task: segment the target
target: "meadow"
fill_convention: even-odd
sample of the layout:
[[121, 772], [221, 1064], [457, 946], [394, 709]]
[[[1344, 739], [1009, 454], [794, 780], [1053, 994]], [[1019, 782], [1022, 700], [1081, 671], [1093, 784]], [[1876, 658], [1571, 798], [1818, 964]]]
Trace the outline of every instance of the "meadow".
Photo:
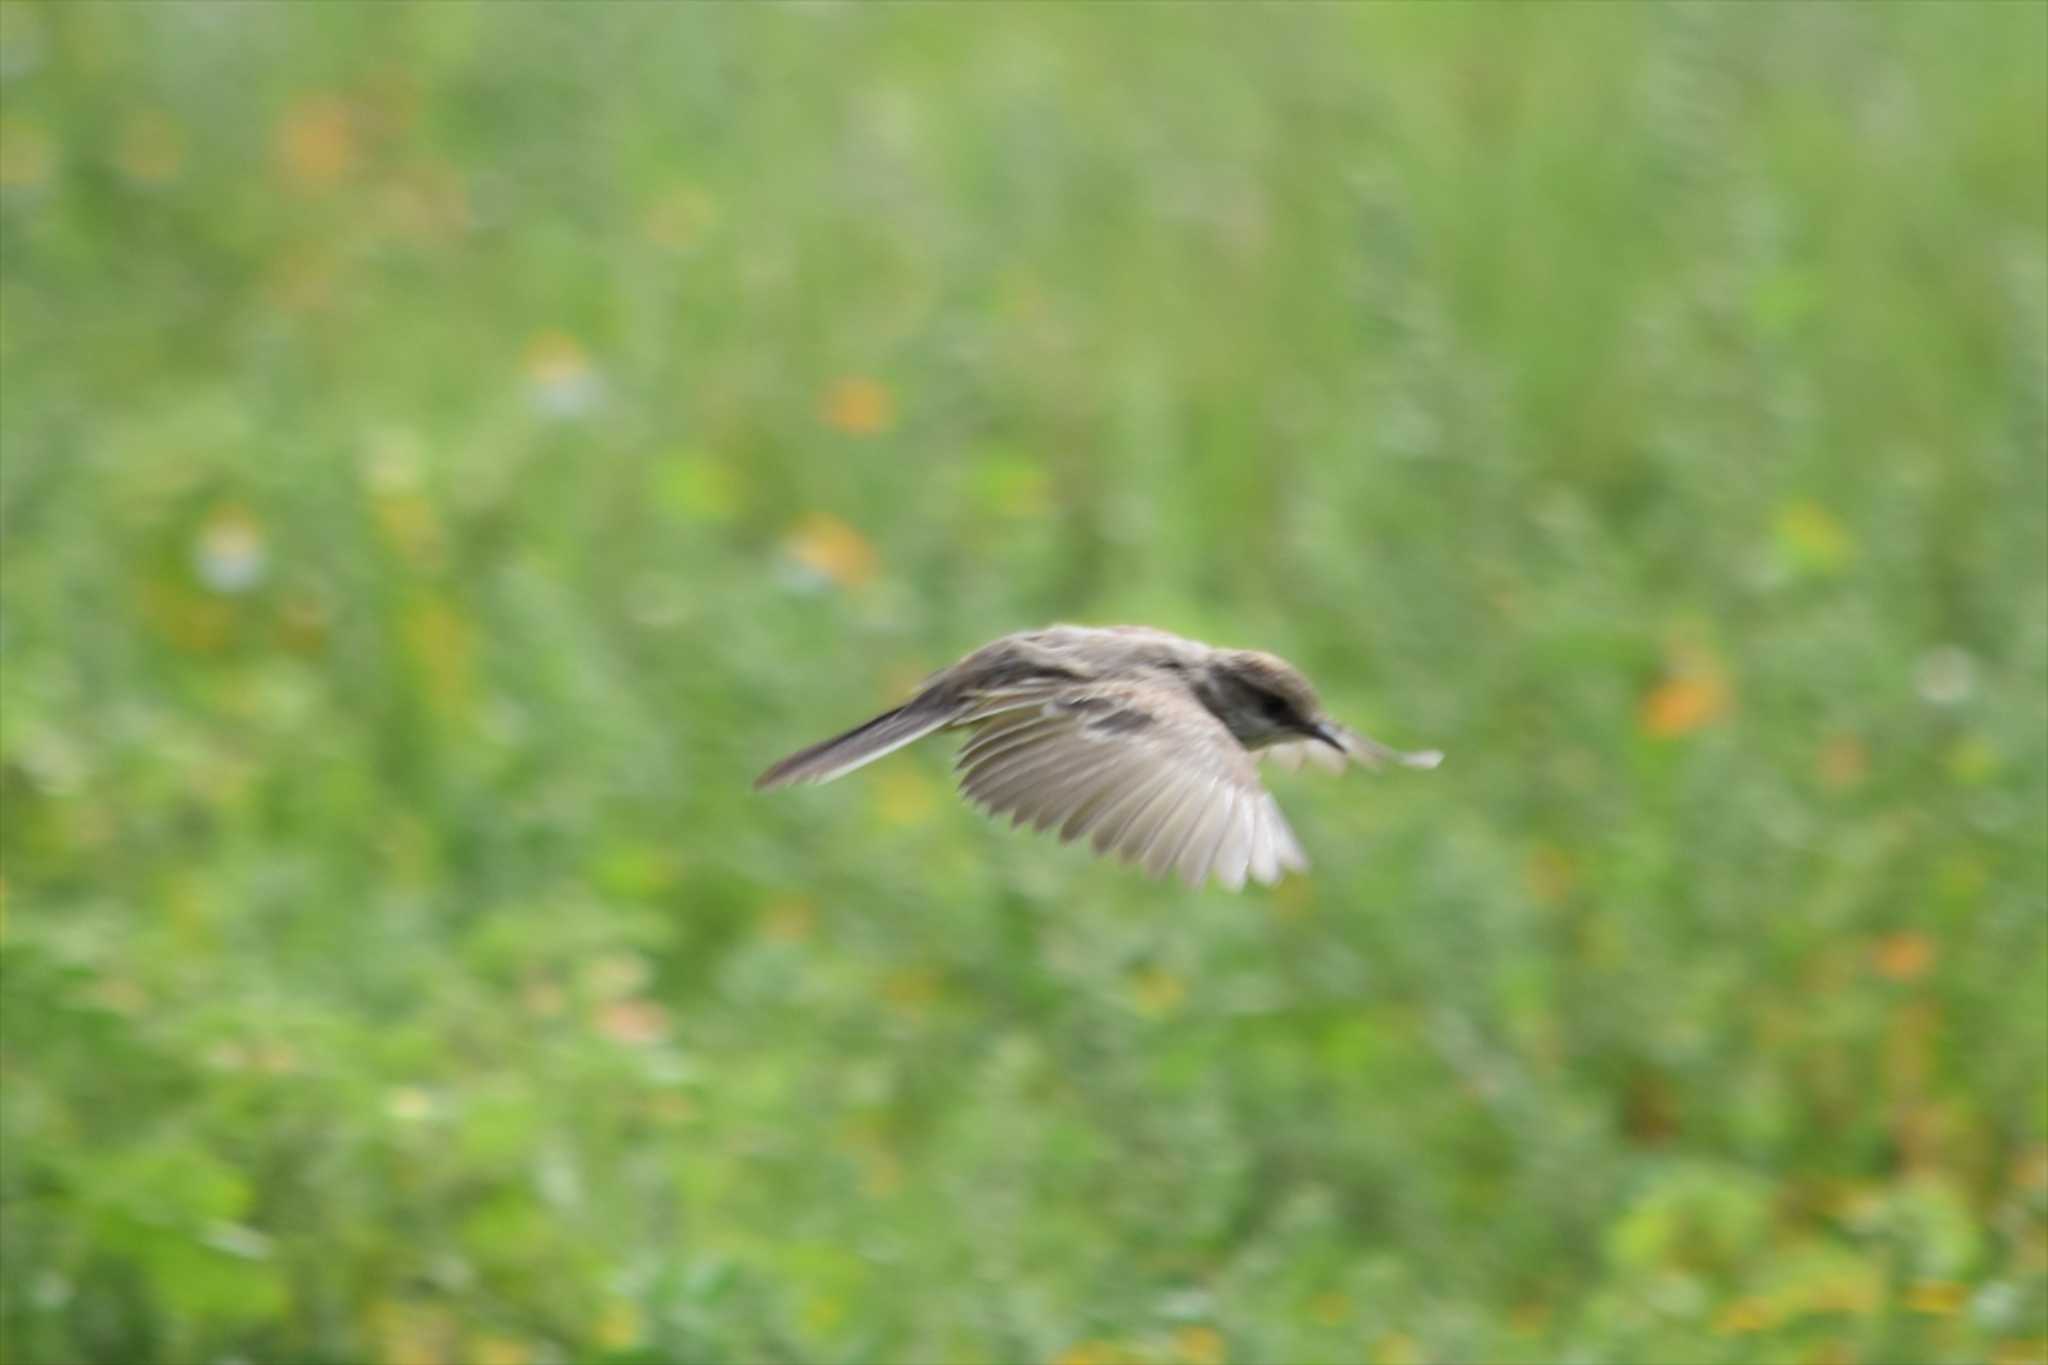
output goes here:
[[[0, 1360], [12, 1365], [638, 1365], [745, 1362], [2013, 1364], [2048, 1361], [2048, 8], [2041, 5], [861, 6], [38, 4], [0, 3]], [[1315, 869], [1269, 890], [1193, 892], [981, 818], [954, 797], [946, 744], [922, 745], [828, 787], [755, 795], [749, 781], [781, 753], [862, 719], [990, 636], [1053, 621], [1142, 622], [1292, 658], [1351, 725], [1448, 756], [1440, 771], [1270, 776]]]

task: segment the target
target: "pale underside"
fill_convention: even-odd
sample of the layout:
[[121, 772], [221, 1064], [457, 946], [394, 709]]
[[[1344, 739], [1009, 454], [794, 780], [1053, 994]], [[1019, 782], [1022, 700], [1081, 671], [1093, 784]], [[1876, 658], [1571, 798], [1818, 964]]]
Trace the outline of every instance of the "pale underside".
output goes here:
[[[1289, 870], [1306, 871], [1307, 860], [1274, 800], [1259, 782], [1255, 757], [1177, 681], [1163, 679], [1059, 686], [1033, 685], [984, 694], [953, 725], [976, 729], [958, 756], [962, 791], [974, 803], [1039, 829], [1056, 828], [1063, 842], [1087, 838], [1098, 853], [1112, 853], [1158, 877], [1176, 871], [1192, 888], [1212, 877], [1234, 890], [1249, 878], [1271, 884]], [[1317, 743], [1287, 743], [1264, 750], [1290, 768], [1307, 757], [1341, 770], [1345, 756]]]

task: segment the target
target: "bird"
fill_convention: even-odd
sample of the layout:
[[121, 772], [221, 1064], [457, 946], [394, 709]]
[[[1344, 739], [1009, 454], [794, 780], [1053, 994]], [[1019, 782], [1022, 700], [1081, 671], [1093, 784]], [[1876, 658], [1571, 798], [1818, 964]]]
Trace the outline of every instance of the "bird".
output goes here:
[[1145, 626], [1094, 627], [1063, 624], [1001, 636], [930, 677], [910, 700], [845, 732], [794, 752], [761, 773], [755, 790], [830, 781], [938, 731], [971, 730], [956, 762], [963, 796], [989, 813], [1042, 830], [1056, 827], [1062, 843], [1086, 837], [1098, 854], [1113, 854], [1157, 879], [1176, 871], [1191, 889], [1213, 878], [1235, 892], [1250, 878], [1268, 886], [1290, 871], [1307, 872], [1309, 861], [1257, 770], [1268, 758], [1291, 770], [1308, 760], [1338, 772], [1350, 761], [1431, 769], [1442, 761], [1441, 751], [1399, 751], [1330, 720], [1310, 683], [1296, 668], [1268, 652], [1220, 648]]

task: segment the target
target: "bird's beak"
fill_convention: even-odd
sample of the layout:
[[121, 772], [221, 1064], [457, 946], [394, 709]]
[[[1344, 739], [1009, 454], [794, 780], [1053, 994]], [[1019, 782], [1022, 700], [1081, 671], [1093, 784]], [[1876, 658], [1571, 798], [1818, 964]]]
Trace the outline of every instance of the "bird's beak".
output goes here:
[[1341, 733], [1326, 723], [1317, 723], [1312, 728], [1311, 733], [1313, 737], [1328, 745], [1341, 754], [1349, 753], [1349, 749]]

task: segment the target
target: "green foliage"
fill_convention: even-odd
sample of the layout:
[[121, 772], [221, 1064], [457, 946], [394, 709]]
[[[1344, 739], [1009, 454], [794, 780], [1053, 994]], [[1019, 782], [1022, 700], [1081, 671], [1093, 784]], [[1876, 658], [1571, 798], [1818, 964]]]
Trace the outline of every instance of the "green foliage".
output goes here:
[[[2048, 32], [2041, 6], [1, 6], [0, 37], [0, 1353], [13, 1362], [1239, 1361], [2040, 1361], [2048, 1345]], [[989, 635], [1058, 619], [1143, 621], [1294, 658], [1351, 724], [1450, 757], [1439, 773], [1273, 778], [1317, 869], [1270, 892], [1193, 894], [981, 820], [951, 798], [942, 744], [825, 787], [755, 797], [749, 779], [780, 753], [854, 722]]]

